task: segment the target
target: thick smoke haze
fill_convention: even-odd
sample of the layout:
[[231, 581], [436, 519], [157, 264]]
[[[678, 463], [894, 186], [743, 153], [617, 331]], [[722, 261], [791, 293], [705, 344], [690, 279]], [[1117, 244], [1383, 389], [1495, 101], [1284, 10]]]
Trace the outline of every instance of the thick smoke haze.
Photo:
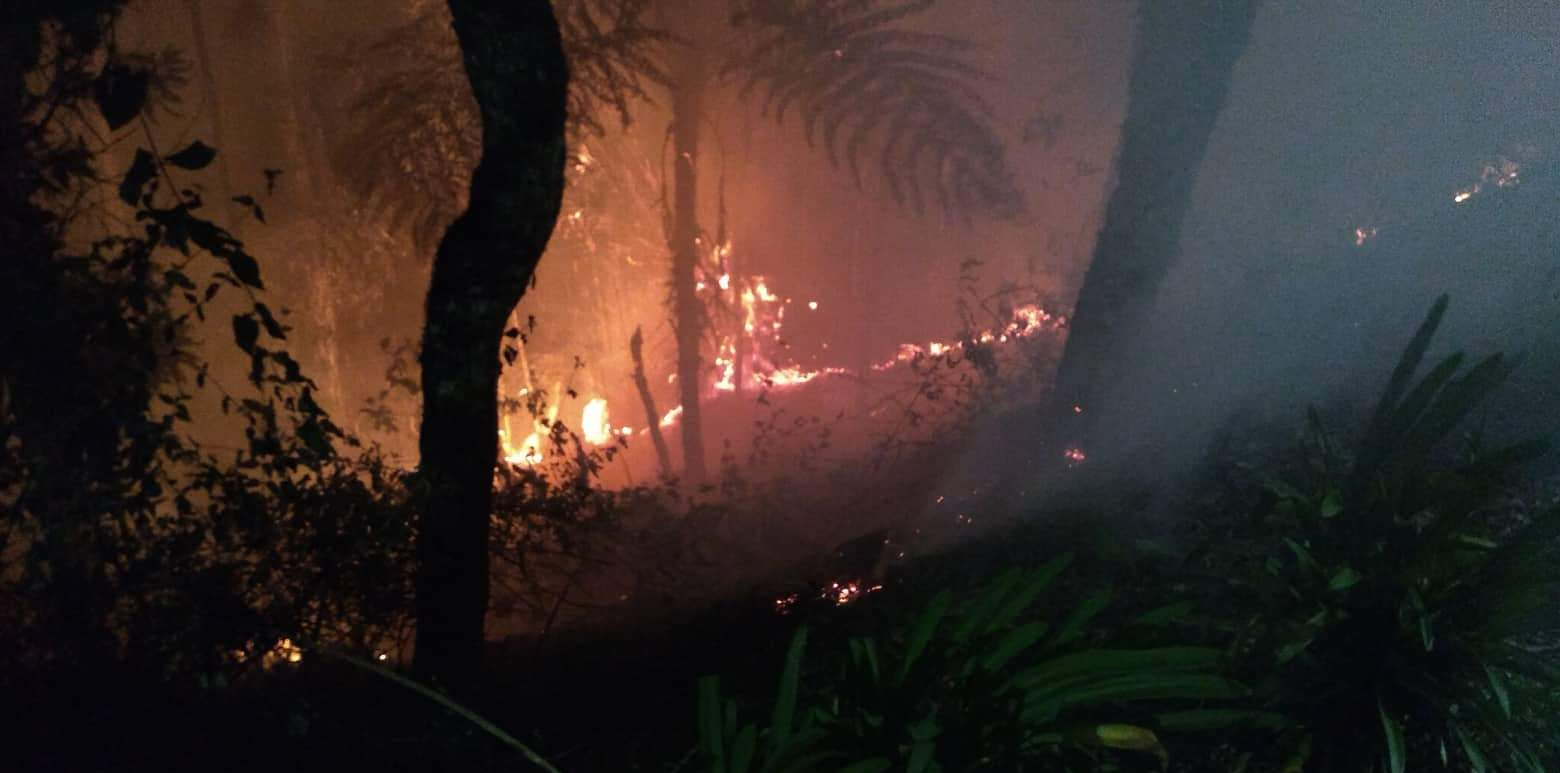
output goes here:
[[1438, 294], [1450, 294], [1451, 308], [1431, 356], [1465, 349], [1471, 357], [1501, 351], [1529, 355], [1490, 412], [1493, 429], [1537, 433], [1556, 417], [1555, 376], [1560, 373], [1560, 278], [1554, 217], [1560, 99], [1560, 7], [1539, 2], [1474, 4], [1313, 2], [1264, 5], [1201, 171], [1176, 266], [1164, 287], [1140, 349], [1141, 376], [1123, 381], [1121, 398], [1136, 401], [1126, 425], [1116, 429], [1125, 442], [1146, 436], [1191, 453], [1234, 412], [1296, 418], [1306, 404], [1342, 399], [1356, 409], [1375, 397], [1399, 351]]

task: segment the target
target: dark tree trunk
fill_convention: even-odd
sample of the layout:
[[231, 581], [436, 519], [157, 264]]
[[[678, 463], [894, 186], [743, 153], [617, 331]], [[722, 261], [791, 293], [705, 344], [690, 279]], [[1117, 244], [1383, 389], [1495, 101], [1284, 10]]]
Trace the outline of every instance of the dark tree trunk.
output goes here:
[[553, 230], [561, 204], [565, 155], [564, 130], [567, 72], [559, 29], [548, 0], [449, 0], [454, 26], [483, 125], [482, 157], [473, 175], [469, 206], [445, 233], [437, 252], [428, 296], [422, 349], [423, 417], [420, 439], [421, 473], [426, 490], [418, 541], [416, 668], [420, 675], [457, 692], [469, 687], [480, 666], [488, 595], [488, 531], [497, 445], [499, 353], [505, 321], [524, 293]]
[[705, 326], [705, 309], [697, 293], [697, 275], [700, 262], [700, 229], [698, 221], [698, 195], [699, 149], [706, 73], [703, 53], [695, 46], [688, 47], [673, 86], [672, 104], [673, 116], [671, 129], [674, 158], [671, 246], [673, 265], [673, 309], [678, 353], [677, 376], [682, 408], [681, 423], [685, 481], [695, 485], [702, 483], [706, 476], [700, 395], [704, 369], [701, 351]]
[[1087, 445], [1090, 431], [1109, 408], [1098, 401], [1102, 386], [1112, 382], [1133, 336], [1143, 329], [1160, 285], [1174, 261], [1194, 182], [1217, 119], [1225, 103], [1237, 60], [1245, 49], [1259, 0], [1142, 0], [1117, 171], [1117, 185], [1110, 198], [1086, 278], [1077, 301], [1052, 400], [1051, 427], [1063, 442]]

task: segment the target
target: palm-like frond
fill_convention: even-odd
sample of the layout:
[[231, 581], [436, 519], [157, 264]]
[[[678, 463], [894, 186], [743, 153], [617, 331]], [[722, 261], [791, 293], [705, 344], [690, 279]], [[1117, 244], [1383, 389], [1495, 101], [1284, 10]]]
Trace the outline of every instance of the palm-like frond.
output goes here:
[[[408, 226], [421, 244], [436, 240], [445, 224], [463, 209], [471, 170], [480, 154], [481, 132], [459, 48], [451, 29], [447, 5], [441, 2], [419, 2], [410, 19], [365, 46], [347, 51], [331, 68], [353, 74], [372, 84], [346, 106], [356, 130], [332, 145], [332, 162], [346, 186], [384, 213], [394, 227]], [[602, 115], [611, 110], [626, 126], [630, 102], [646, 98], [647, 83], [664, 80], [655, 51], [670, 35], [648, 25], [645, 16], [650, 0], [559, 0], [555, 5], [571, 67], [568, 125], [571, 141], [605, 133]]]
[[606, 132], [600, 117], [610, 109], [625, 127], [630, 123], [630, 104], [634, 101], [650, 101], [646, 88], [649, 84], [669, 82], [658, 52], [673, 39], [669, 32], [649, 25], [644, 19], [652, 0], [559, 0], [554, 5], [562, 30], [571, 69], [569, 116], [574, 133], [600, 136]]
[[740, 82], [742, 96], [757, 98], [764, 113], [782, 122], [795, 113], [811, 146], [821, 146], [834, 166], [846, 165], [860, 187], [863, 162], [875, 155], [882, 180], [897, 203], [923, 213], [930, 198], [948, 215], [1012, 217], [1022, 209], [1022, 195], [1015, 184], [991, 108], [978, 88], [989, 76], [965, 59], [971, 44], [956, 37], [907, 29], [901, 23], [933, 5], [929, 0], [750, 0], [739, 4], [734, 21], [749, 39], [724, 65], [724, 73]]

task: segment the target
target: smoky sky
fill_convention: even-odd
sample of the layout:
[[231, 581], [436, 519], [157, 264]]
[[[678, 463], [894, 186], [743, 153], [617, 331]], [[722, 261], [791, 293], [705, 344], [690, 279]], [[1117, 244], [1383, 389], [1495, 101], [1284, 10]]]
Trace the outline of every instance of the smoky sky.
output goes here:
[[[1492, 411], [1512, 431], [1530, 431], [1557, 417], [1553, 388], [1560, 329], [1560, 301], [1555, 228], [1556, 119], [1560, 104], [1560, 8], [1550, 3], [1314, 2], [1265, 4], [1198, 180], [1176, 267], [1164, 287], [1136, 358], [1141, 371], [1121, 393], [1135, 408], [1120, 436], [1149, 435], [1194, 447], [1235, 410], [1292, 416], [1307, 403], [1374, 399], [1400, 350], [1436, 296], [1449, 293], [1452, 304], [1435, 352], [1526, 352], [1527, 360]], [[1509, 162], [1520, 169], [1509, 188], [1492, 183], [1485, 168]]]

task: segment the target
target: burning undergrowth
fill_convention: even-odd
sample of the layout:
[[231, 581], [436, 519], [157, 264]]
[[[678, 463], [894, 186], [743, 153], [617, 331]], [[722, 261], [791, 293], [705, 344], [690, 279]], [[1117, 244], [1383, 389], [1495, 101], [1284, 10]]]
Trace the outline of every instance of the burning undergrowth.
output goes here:
[[[647, 427], [615, 424], [606, 399], [565, 389], [554, 401], [549, 391], [526, 386], [510, 399], [501, 436], [506, 457], [496, 476], [494, 634], [543, 637], [558, 629], [665, 623], [733, 594], [758, 593], [783, 614], [800, 601], [844, 605], [884, 587], [891, 567], [917, 553], [974, 531], [977, 525], [945, 474], [979, 420], [1036, 396], [1057, 355], [1066, 320], [1043, 310], [1034, 291], [1011, 285], [980, 296], [970, 282], [958, 305], [966, 330], [948, 341], [904, 347], [865, 374], [805, 371], [770, 360], [763, 346], [753, 346], [742, 370], [728, 360], [713, 372], [704, 413], [722, 451], [717, 476], [695, 487], [670, 474], [634, 476], [651, 461]], [[662, 414], [661, 427], [677, 426], [677, 407]], [[513, 443], [517, 427], [533, 430], [523, 443]], [[745, 373], [746, 389], [735, 389], [737, 372]]]

